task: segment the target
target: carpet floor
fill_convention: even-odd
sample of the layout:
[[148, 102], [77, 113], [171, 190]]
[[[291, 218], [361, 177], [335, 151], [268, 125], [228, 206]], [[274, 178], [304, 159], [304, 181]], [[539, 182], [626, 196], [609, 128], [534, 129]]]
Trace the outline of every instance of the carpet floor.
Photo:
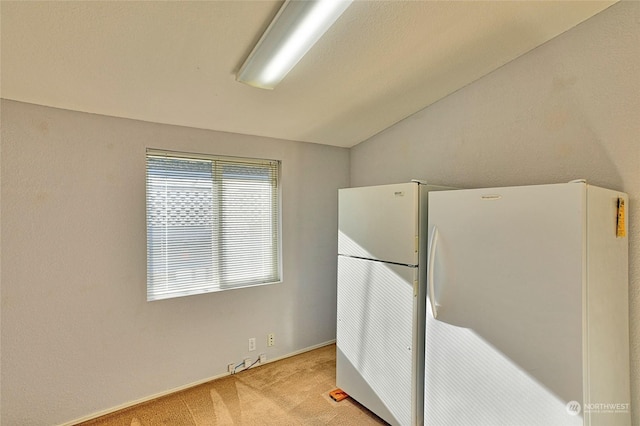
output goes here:
[[83, 426], [146, 426], [173, 425], [177, 426], [244, 425], [381, 425], [387, 424], [350, 398], [335, 403], [329, 396], [329, 392], [335, 388], [335, 345], [329, 345], [306, 353], [260, 366], [178, 392], [82, 423]]

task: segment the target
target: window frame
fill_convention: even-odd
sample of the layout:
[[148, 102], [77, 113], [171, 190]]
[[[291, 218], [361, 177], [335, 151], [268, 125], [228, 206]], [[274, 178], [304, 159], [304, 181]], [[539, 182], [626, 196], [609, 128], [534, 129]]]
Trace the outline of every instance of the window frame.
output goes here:
[[[147, 275], [146, 283], [147, 293], [147, 301], [155, 301], [209, 293], [275, 284], [283, 282], [282, 225], [282, 164], [281, 160], [219, 155], [150, 148], [146, 148], [145, 159], [145, 215]], [[180, 291], [168, 291], [162, 295], [152, 291], [152, 279], [150, 275], [152, 271], [150, 212], [150, 170], [149, 161], [151, 157], [180, 159], [198, 161], [212, 161], [212, 169], [215, 162], [231, 164], [235, 163], [239, 166], [258, 165], [264, 165], [275, 169], [270, 182], [274, 191], [271, 195], [271, 205], [276, 209], [275, 216], [271, 215], [272, 222], [277, 228], [274, 234], [275, 238], [275, 277], [272, 281], [258, 282], [248, 282], [244, 284], [230, 284], [210, 282], [206, 288], [198, 288], [194, 285], [192, 289]], [[217, 261], [218, 270], [214, 272], [219, 278], [221, 274], [221, 263], [223, 263], [223, 256], [220, 251], [223, 235], [222, 218], [219, 214], [212, 225], [213, 233], [219, 235], [219, 240], [215, 242], [210, 263], [212, 270]], [[212, 195], [217, 192], [218, 210], [222, 209], [223, 192], [219, 188], [224, 185], [224, 179], [219, 178], [221, 171], [213, 168], [211, 175], [211, 183], [219, 191], [213, 190]], [[275, 203], [272, 198], [276, 198]]]

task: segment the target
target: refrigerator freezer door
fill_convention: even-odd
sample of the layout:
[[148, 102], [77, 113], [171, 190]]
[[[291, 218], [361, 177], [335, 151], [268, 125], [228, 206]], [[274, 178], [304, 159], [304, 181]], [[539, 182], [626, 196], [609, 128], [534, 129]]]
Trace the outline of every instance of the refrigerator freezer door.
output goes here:
[[[585, 229], [585, 184], [562, 184], [557, 185], [434, 192], [429, 193], [429, 234], [437, 232], [436, 247], [431, 247], [429, 263], [432, 267], [428, 294], [425, 349], [425, 425], [471, 424], [478, 425], [516, 424], [521, 425], [582, 425], [582, 414], [567, 408], [571, 400], [583, 405], [582, 380], [582, 333], [583, 265]], [[437, 319], [433, 317], [432, 306], [437, 306]]]
[[414, 282], [417, 278], [417, 268], [347, 257], [338, 256], [337, 316], [337, 385], [360, 403], [392, 425], [411, 425], [415, 414], [416, 399], [413, 357], [415, 309]]
[[339, 190], [339, 221], [338, 254], [410, 265], [418, 265], [418, 256], [419, 184], [410, 183], [343, 189]]

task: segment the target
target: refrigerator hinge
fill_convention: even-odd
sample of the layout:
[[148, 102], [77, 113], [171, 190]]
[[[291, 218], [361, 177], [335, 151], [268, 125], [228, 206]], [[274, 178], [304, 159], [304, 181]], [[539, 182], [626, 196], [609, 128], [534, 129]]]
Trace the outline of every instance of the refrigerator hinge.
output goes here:
[[413, 285], [413, 296], [416, 297], [418, 296], [418, 280], [414, 280]]

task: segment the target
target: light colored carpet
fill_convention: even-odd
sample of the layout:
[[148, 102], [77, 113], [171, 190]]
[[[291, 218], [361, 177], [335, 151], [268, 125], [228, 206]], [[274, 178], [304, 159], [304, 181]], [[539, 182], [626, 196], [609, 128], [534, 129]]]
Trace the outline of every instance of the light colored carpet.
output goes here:
[[225, 425], [385, 425], [383, 421], [350, 398], [339, 402], [333, 401], [327, 394], [335, 388], [335, 345], [330, 345], [299, 355], [244, 371], [83, 423], [82, 426], [99, 426], [108, 425], [127, 426], [192, 425], [196, 426]]

